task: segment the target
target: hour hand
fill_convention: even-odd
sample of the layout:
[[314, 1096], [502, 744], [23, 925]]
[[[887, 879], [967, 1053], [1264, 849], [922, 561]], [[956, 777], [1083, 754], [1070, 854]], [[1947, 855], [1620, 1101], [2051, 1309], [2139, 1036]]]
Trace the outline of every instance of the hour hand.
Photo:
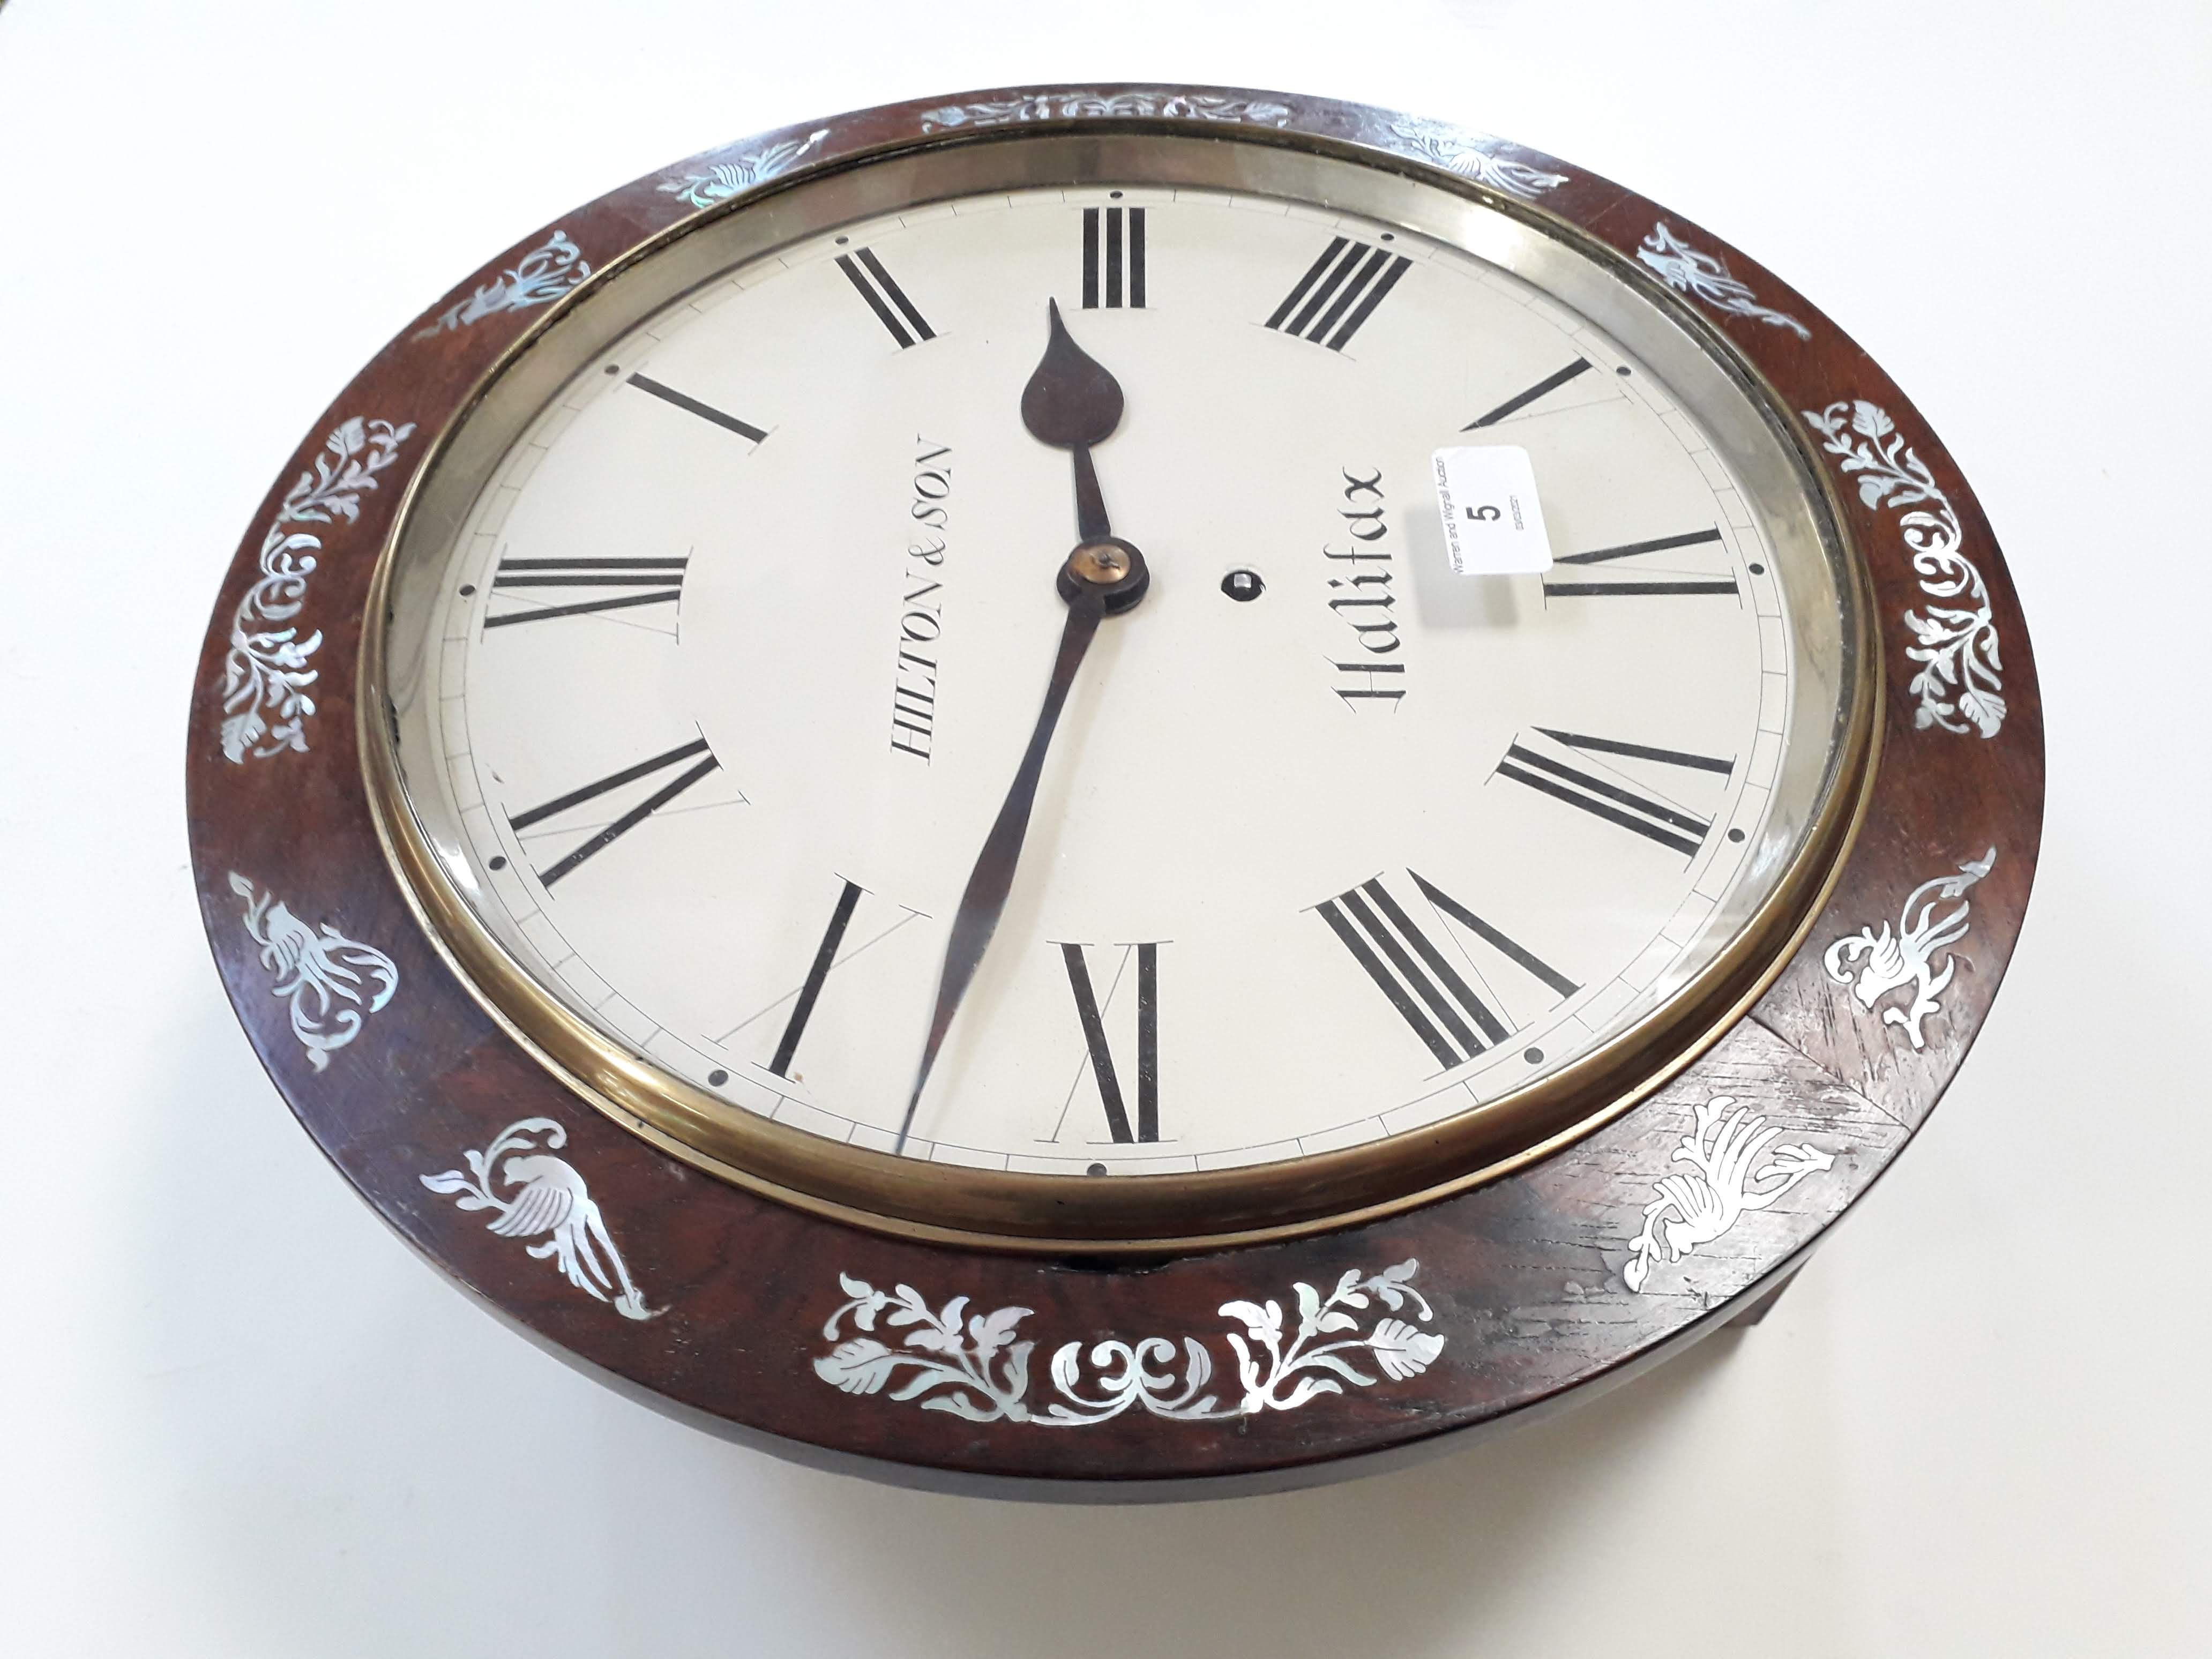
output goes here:
[[1115, 431], [1123, 410], [1123, 392], [1114, 375], [1082, 349], [1068, 334], [1054, 301], [1048, 300], [1049, 337], [1045, 353], [1023, 392], [1020, 411], [1026, 428], [1041, 442], [1071, 450], [1074, 471], [1078, 535], [1084, 544], [1103, 540], [1113, 536], [1090, 451]]

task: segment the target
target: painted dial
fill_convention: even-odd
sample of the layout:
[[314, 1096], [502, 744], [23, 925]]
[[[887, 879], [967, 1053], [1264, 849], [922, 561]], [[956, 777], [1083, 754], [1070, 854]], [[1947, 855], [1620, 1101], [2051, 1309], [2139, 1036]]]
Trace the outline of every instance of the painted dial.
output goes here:
[[[1030, 436], [1019, 410], [1056, 300], [1073, 339], [1120, 381], [1126, 410], [1092, 458], [1115, 531], [1145, 550], [1152, 585], [1140, 605], [1102, 623], [1054, 738], [1005, 915], [916, 1109], [907, 1159], [1078, 1178], [1251, 1168], [1425, 1133], [1618, 1042], [1727, 951], [1781, 878], [1826, 787], [1841, 665], [1833, 582], [1686, 400], [1620, 339], [1519, 276], [1417, 231], [1290, 201], [1131, 185], [966, 198], [837, 227], [729, 270], [603, 350], [562, 387], [501, 461], [453, 541], [422, 656], [445, 752], [407, 772], [416, 813], [441, 830], [449, 878], [522, 972], [647, 1071], [686, 1079], [725, 1107], [879, 1153], [896, 1147], [954, 910], [1030, 732], [1067, 611], [1054, 581], [1077, 538], [1069, 453]], [[1432, 453], [1497, 444], [1528, 451], [1556, 562], [1543, 574], [1458, 575], [1447, 558]]]

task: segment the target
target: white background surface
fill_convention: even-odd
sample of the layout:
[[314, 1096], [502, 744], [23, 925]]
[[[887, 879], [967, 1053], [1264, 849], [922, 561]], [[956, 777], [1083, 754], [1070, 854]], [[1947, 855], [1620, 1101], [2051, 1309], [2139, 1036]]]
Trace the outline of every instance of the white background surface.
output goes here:
[[[2206, 465], [2212, 25], [2203, 5], [1519, 3], [695, 4], [88, 5], [18, 0], [0, 15], [0, 1017], [7, 1045], [0, 1177], [0, 1651], [27, 1655], [307, 1656], [487, 1653], [1036, 1656], [2182, 1654], [2207, 1650], [2207, 1006]], [[185, 868], [181, 783], [185, 699], [216, 585], [264, 488], [331, 394], [429, 298], [522, 233], [631, 177], [745, 131], [883, 100], [1008, 82], [1133, 77], [1270, 85], [1401, 106], [1508, 134], [1631, 185], [1785, 272], [1905, 386], [1978, 488], [2026, 603], [2048, 702], [2051, 788], [2043, 870], [2008, 989], [1933, 1125], [1766, 1322], [1575, 1413], [1410, 1472], [1309, 1493], [1158, 1510], [1073, 1511], [921, 1496], [793, 1468], [677, 1426], [600, 1390], [477, 1313], [386, 1234], [298, 1132], [248, 1053], [207, 962]]]

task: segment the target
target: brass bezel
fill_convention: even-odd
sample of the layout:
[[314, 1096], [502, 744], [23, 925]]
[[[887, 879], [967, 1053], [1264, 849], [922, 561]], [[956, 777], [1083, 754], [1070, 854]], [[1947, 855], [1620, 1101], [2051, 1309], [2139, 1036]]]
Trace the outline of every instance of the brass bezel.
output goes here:
[[[1215, 131], [1199, 141], [1170, 121], [1089, 123], [1079, 136], [1047, 127], [922, 137], [804, 170], [638, 243], [545, 314], [489, 368], [433, 439], [380, 548], [365, 613], [356, 710], [363, 775], [379, 840], [427, 937], [475, 1000], [513, 1037], [586, 1103], [663, 1152], [740, 1187], [839, 1221], [933, 1243], [1063, 1255], [1129, 1256], [1224, 1249], [1342, 1228], [1431, 1202], [1528, 1165], [1610, 1121], [1681, 1072], [1737, 1023], [1792, 959], [1843, 869], [1862, 822], [1875, 775], [1884, 690], [1869, 572], [1826, 477], [1763, 375], [1717, 330], [1641, 270], [1567, 220], [1449, 172], [1375, 150], [1288, 130]], [[1843, 660], [1850, 681], [1819, 806], [1785, 874], [1729, 945], [1684, 990], [1600, 1048], [1523, 1090], [1417, 1133], [1298, 1159], [1217, 1171], [1124, 1176], [1097, 1183], [911, 1160], [843, 1145], [759, 1117], [632, 1057], [556, 1000], [490, 935], [446, 878], [408, 799], [393, 732], [386, 629], [398, 555], [410, 536], [425, 534], [417, 509], [473, 412], [544, 341], [622, 275], [726, 220], [823, 179], [937, 155], [1025, 143], [1031, 156], [1078, 157], [1102, 178], [1115, 138], [1136, 134], [1164, 146], [1290, 150], [1419, 181], [1522, 222], [1626, 284], [1690, 337], [1741, 392], [1791, 460], [1826, 547], [1844, 611]], [[938, 198], [970, 187], [948, 180]]]

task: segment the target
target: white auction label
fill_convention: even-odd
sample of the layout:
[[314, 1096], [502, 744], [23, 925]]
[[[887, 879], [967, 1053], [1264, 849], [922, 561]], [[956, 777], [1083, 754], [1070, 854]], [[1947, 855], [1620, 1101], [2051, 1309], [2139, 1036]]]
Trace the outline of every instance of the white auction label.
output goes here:
[[1449, 561], [1455, 572], [1462, 575], [1540, 574], [1550, 570], [1553, 562], [1528, 451], [1514, 445], [1442, 448], [1434, 452], [1434, 474]]

